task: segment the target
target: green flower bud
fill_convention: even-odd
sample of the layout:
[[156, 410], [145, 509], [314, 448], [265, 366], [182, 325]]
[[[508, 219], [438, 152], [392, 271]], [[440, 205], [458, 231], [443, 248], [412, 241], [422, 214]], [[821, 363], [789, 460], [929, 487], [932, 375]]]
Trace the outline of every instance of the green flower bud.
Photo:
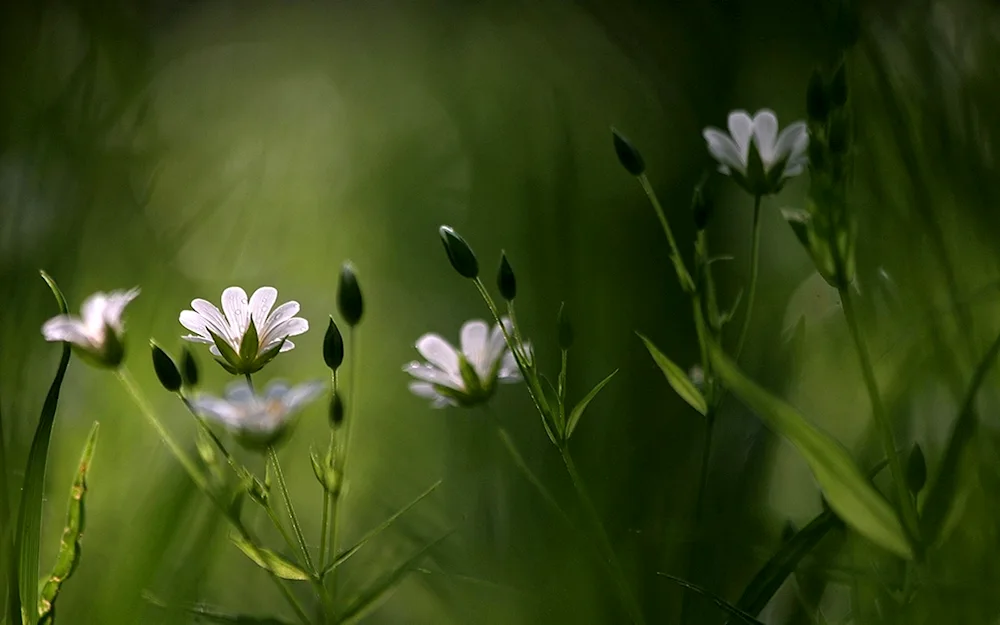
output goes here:
[[181, 374], [173, 360], [167, 353], [154, 342], [150, 341], [154, 371], [161, 385], [169, 392], [175, 392], [179, 391], [182, 385], [182, 379]]
[[332, 395], [329, 407], [329, 420], [331, 427], [338, 428], [343, 422], [345, 414], [345, 405], [342, 396], [339, 392], [336, 392]]
[[513, 301], [516, 295], [516, 278], [514, 272], [507, 259], [505, 252], [502, 252], [500, 264], [497, 279], [498, 289], [502, 297], [507, 301]]
[[922, 490], [926, 483], [927, 472], [925, 458], [919, 443], [915, 443], [910, 452], [907, 463], [906, 472], [906, 481], [908, 489], [915, 495]]
[[830, 104], [835, 108], [841, 108], [847, 103], [848, 95], [848, 87], [845, 64], [841, 63], [835, 72], [831, 81], [829, 89], [829, 94]]
[[826, 120], [830, 110], [829, 103], [827, 97], [825, 82], [821, 73], [818, 69], [814, 69], [810, 77], [806, 94], [806, 106], [807, 114], [810, 120], [816, 122], [822, 122]]
[[342, 364], [344, 360], [345, 351], [343, 337], [332, 316], [330, 316], [329, 324], [324, 337], [323, 348], [323, 355], [325, 363], [332, 371], [336, 371]]
[[357, 326], [363, 316], [364, 306], [362, 293], [352, 264], [348, 261], [343, 264], [341, 269], [337, 295], [339, 312], [346, 323], [351, 327]]
[[560, 307], [557, 320], [558, 330], [557, 334], [558, 338], [558, 344], [561, 350], [569, 350], [574, 342], [574, 331], [567, 314], [565, 310], [565, 303], [563, 302]]
[[197, 363], [191, 349], [186, 346], [182, 350], [181, 367], [181, 373], [183, 385], [190, 388], [196, 387], [199, 380], [199, 371]]
[[477, 258], [467, 242], [449, 226], [444, 225], [439, 228], [439, 233], [449, 260], [454, 269], [462, 276], [469, 279], [474, 279], [478, 277], [479, 269]]
[[616, 128], [612, 127], [613, 143], [618, 160], [627, 171], [634, 176], [639, 176], [643, 174], [645, 170], [645, 165], [644, 160], [639, 152]]

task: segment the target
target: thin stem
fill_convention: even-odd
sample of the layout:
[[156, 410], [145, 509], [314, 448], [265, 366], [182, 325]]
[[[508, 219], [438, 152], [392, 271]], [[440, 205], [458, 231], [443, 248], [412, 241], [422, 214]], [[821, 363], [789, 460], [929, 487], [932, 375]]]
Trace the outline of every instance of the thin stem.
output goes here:
[[652, 205], [667, 238], [671, 253], [671, 258], [681, 284], [685, 291], [694, 291], [694, 283], [686, 267], [664, 211], [645, 173], [638, 175], [638, 180]]
[[644, 625], [645, 621], [638, 603], [632, 594], [624, 574], [596, 508], [588, 493], [584, 483], [566, 446], [561, 446], [560, 451], [562, 459], [579, 498], [589, 517], [598, 543], [605, 556], [605, 563], [617, 586], [622, 603], [634, 625]]
[[[699, 478], [696, 497], [694, 524], [696, 535], [689, 548], [687, 567], [688, 577], [692, 574], [699, 550], [700, 536], [705, 505], [705, 498], [708, 487], [708, 480], [715, 419], [715, 407], [710, 405], [706, 417], [706, 429], [703, 444]], [[686, 623], [689, 617], [690, 603], [690, 593], [684, 593], [682, 597], [680, 624]]]
[[[323, 484], [323, 503], [320, 538], [320, 548], [319, 555], [320, 561], [319, 570], [322, 571], [326, 567], [330, 517], [331, 497], [331, 491]], [[334, 446], [336, 441], [334, 432], [331, 427], [330, 437], [328, 446], [327, 457], [332, 457], [334, 452]], [[337, 390], [337, 373], [334, 369], [331, 374], [331, 381], [333, 393], [336, 394]]]
[[[350, 374], [349, 393], [345, 410], [343, 440], [342, 447], [339, 452], [340, 467], [339, 468], [341, 479], [346, 481], [347, 477], [346, 473], [348, 453], [350, 446], [353, 422], [356, 414], [355, 405], [357, 401], [357, 388], [359, 352], [357, 334], [353, 325], [349, 330], [349, 343], [351, 347], [348, 354]], [[338, 551], [338, 539], [340, 527], [341, 500], [343, 495], [343, 489], [331, 498], [331, 516], [330, 539], [328, 547], [331, 552], [331, 558], [335, 558]], [[339, 566], [330, 572], [330, 585], [332, 595], [336, 597]], [[334, 449], [333, 433], [331, 433], [331, 449]]]
[[250, 373], [246, 373], [245, 376], [246, 381], [252, 393], [254, 390], [254, 386], [252, 378], [252, 376]]
[[750, 279], [747, 296], [746, 311], [734, 355], [734, 361], [738, 361], [743, 349], [748, 333], [754, 304], [759, 268], [759, 247], [761, 226], [760, 222], [761, 204], [761, 196], [757, 195], [754, 200], [753, 229], [751, 251]]
[[[126, 367], [122, 366], [114, 373], [128, 392], [144, 417], [148, 420], [161, 439], [189, 475], [196, 485], [222, 513], [243, 538], [251, 544], [257, 544], [248, 530], [241, 520], [232, 516], [226, 508], [212, 493], [205, 479], [192, 462], [164, 428], [147, 400]], [[267, 572], [295, 613], [298, 619], [305, 625], [310, 625], [310, 620], [300, 603], [284, 582], [270, 566], [265, 566]]]
[[274, 526], [278, 531], [288, 548], [294, 552], [299, 550], [297, 544], [283, 524], [277, 513], [271, 505], [269, 504], [263, 506], [269, 518]]
[[857, 315], [849, 288], [840, 288], [840, 294], [845, 318], [857, 351], [870, 400], [876, 426], [879, 431], [897, 493], [898, 504], [901, 510], [906, 530], [910, 537], [919, 543], [919, 523], [916, 509], [905, 482], [905, 475], [900, 457], [895, 445], [892, 427], [884, 410], [870, 355], [862, 334]]
[[277, 454], [273, 446], [268, 446], [267, 452], [273, 466], [285, 504], [287, 513], [291, 522], [293, 530], [305, 563], [311, 573], [315, 573], [314, 566], [290, 497]]

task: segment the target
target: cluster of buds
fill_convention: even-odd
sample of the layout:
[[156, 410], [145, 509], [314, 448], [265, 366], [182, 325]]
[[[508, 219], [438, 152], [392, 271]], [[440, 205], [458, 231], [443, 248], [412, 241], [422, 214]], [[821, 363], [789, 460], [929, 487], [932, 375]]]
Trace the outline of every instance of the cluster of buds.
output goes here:
[[818, 271], [828, 283], [839, 289], [847, 288], [855, 274], [855, 245], [857, 226], [856, 215], [848, 201], [847, 192], [852, 173], [853, 157], [852, 117], [849, 103], [846, 71], [843, 62], [828, 80], [820, 71], [814, 71], [809, 83], [806, 100], [808, 114], [810, 186], [805, 209], [784, 209], [783, 215], [810, 255]]

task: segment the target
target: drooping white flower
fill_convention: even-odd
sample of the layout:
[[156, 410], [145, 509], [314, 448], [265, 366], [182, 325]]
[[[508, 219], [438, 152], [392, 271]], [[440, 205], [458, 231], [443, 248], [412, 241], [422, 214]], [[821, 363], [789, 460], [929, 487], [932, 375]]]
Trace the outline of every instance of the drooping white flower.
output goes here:
[[141, 289], [137, 287], [127, 290], [117, 290], [106, 293], [98, 292], [87, 297], [82, 304], [80, 317], [63, 313], [50, 319], [43, 324], [41, 331], [46, 341], [64, 341], [70, 343], [80, 355], [93, 364], [104, 367], [115, 368], [120, 365], [124, 357], [124, 327], [123, 314], [127, 305], [139, 295]]
[[241, 443], [249, 447], [258, 448], [273, 444], [284, 434], [296, 414], [321, 394], [326, 385], [321, 381], [312, 381], [292, 387], [281, 381], [271, 381], [261, 394], [256, 393], [245, 380], [240, 380], [232, 383], [227, 387], [224, 398], [203, 394], [191, 400], [191, 407], [196, 414], [219, 423], [232, 432]]
[[249, 299], [241, 287], [230, 287], [224, 290], [222, 296], [222, 306], [224, 314], [213, 304], [203, 299], [194, 299], [191, 304], [193, 310], [182, 311], [179, 317], [180, 323], [194, 334], [181, 337], [189, 341], [209, 344], [211, 353], [220, 358], [219, 362], [231, 373], [247, 374], [258, 371], [279, 353], [293, 349], [294, 345], [287, 337], [303, 334], [310, 327], [305, 319], [293, 316], [301, 309], [297, 301], [287, 302], [271, 310], [277, 298], [277, 289], [266, 286], [257, 289]]
[[732, 111], [728, 117], [728, 133], [713, 127], [705, 128], [703, 133], [709, 152], [719, 162], [719, 171], [732, 177], [752, 195], [765, 195], [778, 192], [787, 179], [802, 173], [808, 163], [808, 150], [809, 138], [806, 124], [801, 121], [794, 122], [779, 133], [777, 116], [770, 110], [762, 108], [752, 117], [744, 110]]
[[[515, 383], [521, 381], [522, 377], [513, 354], [507, 346], [500, 325], [496, 323], [491, 330], [487, 323], [481, 320], [471, 320], [462, 325], [460, 337], [461, 350], [457, 349], [439, 335], [431, 333], [421, 336], [414, 346], [427, 362], [413, 361], [404, 366], [404, 370], [419, 381], [409, 383], [409, 388], [415, 395], [431, 400], [431, 405], [436, 408], [448, 406], [470, 406], [482, 403], [492, 397], [498, 383]], [[512, 332], [513, 327], [508, 317], [502, 319], [508, 333]], [[525, 343], [525, 350], [530, 355], [530, 345]]]

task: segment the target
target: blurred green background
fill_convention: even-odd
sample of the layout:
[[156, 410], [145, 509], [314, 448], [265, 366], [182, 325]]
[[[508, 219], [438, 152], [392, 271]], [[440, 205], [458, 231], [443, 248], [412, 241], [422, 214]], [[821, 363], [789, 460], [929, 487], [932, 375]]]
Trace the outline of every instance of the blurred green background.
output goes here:
[[[155, 381], [145, 346], [151, 336], [176, 353], [181, 345], [177, 316], [195, 296], [217, 301], [224, 287], [274, 285], [281, 301], [296, 299], [313, 328], [261, 375], [298, 381], [325, 375], [319, 351], [341, 261], [354, 262], [366, 297], [366, 316], [350, 348], [360, 356], [345, 541], [354, 540], [440, 478], [436, 493], [351, 561], [343, 583], [357, 589], [440, 530], [457, 529], [366, 622], [415, 624], [626, 623], [603, 571], [504, 456], [482, 411], [433, 410], [408, 393], [402, 365], [416, 356], [412, 342], [429, 330], [456, 341], [462, 321], [487, 315], [473, 288], [448, 267], [435, 228], [450, 223], [468, 239], [491, 274], [504, 248], [519, 277], [519, 317], [552, 377], [558, 370], [554, 318], [565, 300], [578, 336], [570, 361], [570, 393], [579, 398], [615, 367], [621, 371], [588, 410], [573, 449], [650, 623], [677, 623], [682, 591], [655, 573], [679, 574], [732, 600], [778, 544], [786, 522], [800, 527], [822, 509], [819, 493], [803, 461], [735, 400], [728, 400], [716, 428], [705, 520], [692, 523], [704, 422], [674, 395], [633, 332], [641, 331], [684, 367], [698, 359], [690, 309], [673, 276], [660, 229], [638, 186], [616, 163], [608, 130], [614, 124], [637, 144], [686, 254], [691, 251], [690, 193], [710, 162], [699, 131], [724, 124], [729, 109], [772, 107], [784, 123], [804, 117], [804, 88], [812, 67], [831, 60], [831, 33], [822, 2], [715, 0], [697, 3], [587, 0], [411, 2], [51, 0], [3, 4], [0, 17], [0, 398], [10, 476], [17, 482], [58, 353], [37, 331], [55, 307], [36, 270], [44, 267], [60, 283], [74, 310], [91, 291], [142, 286], [142, 295], [128, 310], [129, 365], [171, 430], [194, 451], [192, 419]], [[882, 385], [903, 446], [919, 440], [933, 475], [971, 371], [1000, 326], [998, 181], [1000, 6], [989, 0], [862, 3], [862, 40], [848, 58], [859, 129], [859, 175], [853, 192], [861, 218], [858, 285]], [[101, 437], [91, 477], [83, 561], [59, 600], [59, 622], [76, 625], [200, 622], [182, 610], [196, 604], [231, 613], [289, 616], [267, 576], [226, 541], [226, 527], [150, 431], [113, 377], [73, 360], [64, 388], [48, 471], [42, 566], [53, 560], [75, 462], [92, 420], [101, 421]], [[894, 605], [881, 578], [896, 563], [843, 531], [829, 537], [760, 617], [765, 623], [1000, 623], [1000, 429], [993, 377], [981, 402], [981, 428], [963, 466], [961, 507], [947, 540], [928, 555], [928, 572], [912, 605]], [[869, 408], [838, 305], [777, 211], [802, 202], [807, 182], [798, 179], [764, 203], [761, 281], [744, 369], [850, 447], [864, 466], [878, 461]], [[718, 270], [723, 301], [731, 301], [748, 276], [751, 203], [731, 181], [712, 179], [716, 208], [710, 230], [714, 251], [736, 256]], [[522, 386], [503, 387], [491, 407], [510, 429], [531, 465], [572, 510], [573, 492]], [[312, 406], [281, 453], [307, 537], [318, 534], [321, 498], [307, 454], [327, 441], [325, 408]], [[693, 599], [693, 623], [720, 623], [726, 618], [706, 600]], [[207, 389], [221, 390], [228, 376], [200, 351]], [[481, 487], [496, 466], [508, 496], [497, 500]], [[488, 533], [484, 511], [506, 519], [502, 534]], [[262, 514], [250, 521], [277, 548]], [[788, 341], [800, 317], [806, 333]]]

